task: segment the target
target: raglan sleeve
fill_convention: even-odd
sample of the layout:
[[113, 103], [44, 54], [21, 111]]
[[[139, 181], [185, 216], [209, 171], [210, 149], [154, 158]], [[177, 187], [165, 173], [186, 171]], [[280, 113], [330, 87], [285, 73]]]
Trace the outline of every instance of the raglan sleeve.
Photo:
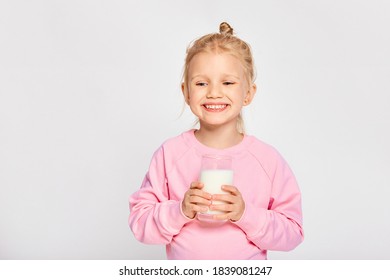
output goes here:
[[246, 204], [244, 213], [240, 220], [235, 222], [246, 234], [248, 239], [261, 249], [266, 250], [288, 251], [293, 249], [303, 241], [304, 235], [302, 219], [301, 198], [301, 193], [294, 175], [292, 171], [284, 159], [275, 150], [275, 163], [272, 172], [269, 174], [272, 186], [269, 204], [267, 209], [250, 204]]
[[168, 182], [166, 174], [166, 166], [164, 158], [164, 148], [162, 145], [154, 154], [148, 171], [139, 190], [130, 196], [129, 201], [130, 213], [128, 221], [131, 229], [136, 239], [144, 243], [151, 244], [169, 244], [174, 236], [178, 234], [184, 225], [191, 220], [182, 213], [181, 205], [181, 201], [171, 200], [169, 196]]

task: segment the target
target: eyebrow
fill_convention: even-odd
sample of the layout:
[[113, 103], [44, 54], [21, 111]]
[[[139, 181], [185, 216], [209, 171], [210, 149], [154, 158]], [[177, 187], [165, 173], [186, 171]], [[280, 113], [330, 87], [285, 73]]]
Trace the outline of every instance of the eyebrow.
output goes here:
[[198, 75], [194, 75], [196, 76], [191, 77], [190, 81], [191, 81], [199, 77], [200, 77], [204, 76], [200, 74]]
[[[221, 76], [228, 77], [232, 77], [239, 80], [241, 79], [237, 76], [230, 74], [224, 74]], [[201, 77], [205, 77], [205, 75], [201, 74], [197, 74], [199, 75], [194, 75], [196, 76], [191, 77], [190, 81], [192, 81], [197, 78]]]

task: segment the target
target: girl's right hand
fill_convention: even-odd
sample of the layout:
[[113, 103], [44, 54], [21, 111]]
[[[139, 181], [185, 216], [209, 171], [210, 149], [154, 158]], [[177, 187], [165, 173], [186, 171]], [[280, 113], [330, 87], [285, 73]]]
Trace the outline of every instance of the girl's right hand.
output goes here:
[[185, 216], [192, 219], [196, 216], [197, 212], [204, 212], [208, 211], [208, 208], [211, 204], [211, 194], [203, 191], [202, 189], [204, 185], [200, 182], [192, 182], [190, 187], [184, 195], [182, 203], [182, 210]]

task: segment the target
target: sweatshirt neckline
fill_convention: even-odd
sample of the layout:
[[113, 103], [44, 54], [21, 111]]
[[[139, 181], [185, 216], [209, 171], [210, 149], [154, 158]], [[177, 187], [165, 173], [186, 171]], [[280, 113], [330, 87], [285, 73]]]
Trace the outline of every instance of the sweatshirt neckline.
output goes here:
[[244, 134], [244, 136], [240, 143], [230, 147], [222, 149], [213, 148], [205, 145], [198, 140], [195, 136], [195, 133], [196, 129], [192, 129], [184, 133], [184, 136], [192, 147], [193, 147], [202, 154], [211, 154], [222, 155], [231, 154], [229, 155], [237, 154], [243, 151], [248, 144], [249, 144], [250, 140], [251, 137], [246, 134]]

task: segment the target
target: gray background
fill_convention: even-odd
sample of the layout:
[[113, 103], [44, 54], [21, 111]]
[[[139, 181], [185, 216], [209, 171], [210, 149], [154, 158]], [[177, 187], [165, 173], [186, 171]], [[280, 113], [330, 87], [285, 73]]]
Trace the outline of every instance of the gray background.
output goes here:
[[305, 241], [292, 252], [269, 252], [270, 259], [390, 259], [389, 189], [390, 185], [390, 82], [390, 32], [390, 5], [388, 1], [307, 0], [239, 1], [128, 1], [121, 0], [36, 1], [1, 0], [0, 5], [0, 259], [165, 259], [165, 246], [143, 245], [135, 240], [127, 225], [128, 209], [128, 196], [139, 188], [153, 153], [163, 141], [192, 127], [193, 117], [187, 107], [181, 115], [184, 104], [180, 89], [181, 76], [186, 47], [194, 39], [204, 34], [217, 31], [219, 23], [225, 20], [231, 23], [238, 36], [251, 44], [256, 62], [258, 92], [253, 103], [244, 112], [248, 132], [276, 147], [290, 164], [300, 184], [303, 198]]

